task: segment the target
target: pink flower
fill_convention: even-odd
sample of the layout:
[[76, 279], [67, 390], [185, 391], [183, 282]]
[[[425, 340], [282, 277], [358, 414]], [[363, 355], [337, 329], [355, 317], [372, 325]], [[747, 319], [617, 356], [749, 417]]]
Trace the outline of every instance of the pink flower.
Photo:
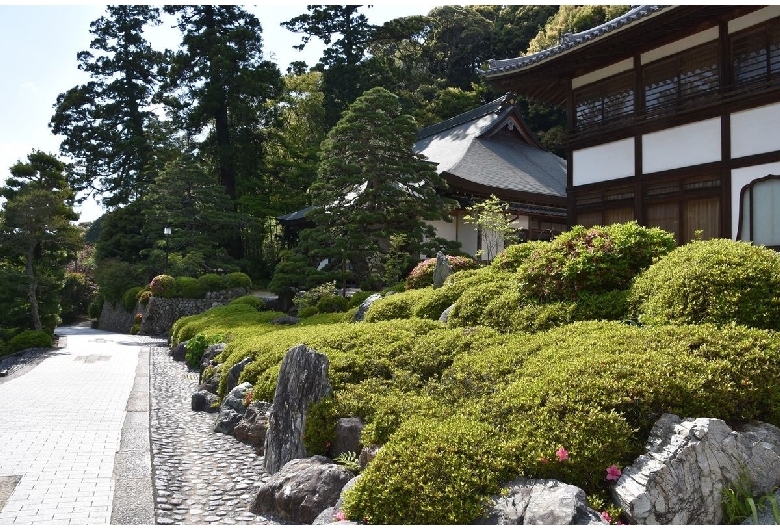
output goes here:
[[330, 447], [331, 443], [329, 441], [325, 441], [325, 447], [326, 449]]
[[346, 518], [345, 514], [341, 511], [335, 513], [335, 519], [338, 521], [342, 521], [346, 520]]
[[606, 480], [617, 481], [622, 474], [621, 470], [614, 464], [606, 469], [607, 473]]
[[548, 459], [544, 457], [541, 457], [540, 460], [543, 463], [548, 463]]
[[611, 523], [612, 521], [611, 517], [609, 516], [608, 512], [604, 511], [602, 511], [601, 514], [602, 520], [603, 518], [606, 522]]
[[562, 447], [558, 447], [560, 448], [556, 451], [556, 455], [558, 456], [559, 461], [563, 461], [568, 459], [569, 458], [569, 454], [567, 450]]

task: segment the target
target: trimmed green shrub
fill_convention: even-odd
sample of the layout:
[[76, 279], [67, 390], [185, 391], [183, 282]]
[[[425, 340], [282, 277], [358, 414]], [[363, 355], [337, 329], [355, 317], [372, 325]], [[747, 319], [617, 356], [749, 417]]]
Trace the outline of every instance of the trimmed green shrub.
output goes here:
[[137, 301], [138, 294], [145, 288], [141, 287], [132, 287], [124, 292], [122, 299], [123, 306], [126, 311], [130, 312], [134, 310], [138, 300]]
[[229, 304], [245, 304], [249, 305], [259, 312], [265, 309], [265, 305], [264, 301], [256, 296], [252, 295], [246, 295], [244, 296], [238, 297], [230, 301]]
[[467, 288], [457, 300], [449, 315], [448, 326], [453, 327], [461, 327], [477, 325], [486, 307], [495, 299], [508, 292], [517, 291], [517, 282], [516, 275], [510, 273], [492, 272], [482, 276], [490, 282], [481, 282]]
[[[351, 519], [374, 524], [455, 524], [471, 521], [483, 513], [485, 500], [495, 489], [505, 467], [497, 437], [490, 426], [466, 417], [456, 416], [440, 419], [428, 419], [412, 418], [399, 429], [372, 463], [364, 470], [361, 479], [345, 496], [344, 512]], [[469, 492], [465, 497], [454, 496], [453, 492]]]
[[520, 291], [541, 301], [557, 301], [574, 300], [580, 292], [585, 291], [597, 293], [602, 291], [625, 290], [636, 275], [675, 247], [674, 235], [657, 228], [643, 228], [633, 222], [587, 228], [579, 226], [561, 234], [546, 246], [539, 246], [523, 261], [518, 270], [520, 277]]
[[204, 288], [204, 283], [199, 279], [183, 276], [175, 279], [173, 296], [177, 298], [194, 299], [200, 299], [204, 298], [208, 289]]
[[317, 301], [316, 308], [319, 313], [337, 313], [346, 311], [349, 307], [349, 300], [340, 295], [332, 294], [326, 294]]
[[517, 332], [527, 332], [531, 333], [548, 330], [554, 327], [568, 324], [575, 320], [573, 315], [576, 311], [577, 304], [572, 302], [562, 302], [541, 304], [534, 302], [528, 302], [521, 293], [509, 291], [502, 294], [488, 303], [478, 320], [478, 323], [506, 333]]
[[[433, 257], [421, 261], [410, 273], [406, 281], [406, 289], [415, 289], [425, 287], [432, 286], [433, 282], [433, 276], [437, 258]], [[479, 264], [474, 260], [468, 257], [447, 255], [447, 258], [451, 267], [454, 272], [465, 270], [478, 268]]]
[[391, 294], [373, 303], [366, 313], [364, 319], [365, 322], [375, 322], [388, 320], [409, 318], [411, 317], [412, 307], [420, 295], [416, 290], [411, 290], [400, 293]]
[[48, 348], [52, 347], [52, 336], [42, 331], [26, 330], [11, 338], [6, 347], [8, 352], [12, 353], [32, 348]]
[[245, 289], [249, 290], [252, 286], [252, 281], [250, 277], [246, 274], [242, 272], [232, 272], [225, 277], [226, 285], [227, 289]]
[[226, 288], [227, 284], [226, 278], [214, 273], [210, 273], [200, 276], [197, 280], [201, 286], [204, 292], [213, 292], [223, 290]]
[[103, 294], [97, 294], [91, 303], [89, 304], [87, 312], [89, 319], [99, 319], [102, 312], [103, 307], [105, 300]]
[[199, 368], [201, 360], [208, 346], [222, 342], [226, 339], [223, 334], [219, 334], [208, 336], [202, 333], [195, 336], [188, 341], [186, 347], [185, 361], [188, 366], [193, 369]]
[[159, 275], [153, 278], [149, 285], [149, 289], [154, 297], [170, 298], [174, 295], [175, 283], [174, 277], [165, 274], [163, 275]]
[[138, 293], [138, 302], [145, 306], [148, 304], [149, 300], [152, 296], [152, 291], [148, 288], [143, 290]]
[[298, 313], [298, 318], [308, 318], [313, 316], [319, 314], [319, 309], [315, 306], [309, 306], [301, 309]]
[[546, 241], [529, 241], [525, 243], [512, 245], [506, 248], [495, 257], [489, 266], [502, 271], [515, 272], [524, 261], [535, 252], [543, 250], [550, 246], [550, 243]]
[[727, 325], [733, 322], [759, 328], [780, 330], [780, 260], [775, 252], [763, 247], [725, 239], [703, 241], [694, 241], [673, 251], [636, 278], [629, 295], [633, 313], [642, 323], [652, 324], [671, 323], [708, 323]]
[[584, 320], [623, 320], [627, 318], [629, 314], [628, 296], [629, 290], [617, 290], [598, 293], [580, 292], [578, 295], [573, 314], [572, 319], [577, 321]]

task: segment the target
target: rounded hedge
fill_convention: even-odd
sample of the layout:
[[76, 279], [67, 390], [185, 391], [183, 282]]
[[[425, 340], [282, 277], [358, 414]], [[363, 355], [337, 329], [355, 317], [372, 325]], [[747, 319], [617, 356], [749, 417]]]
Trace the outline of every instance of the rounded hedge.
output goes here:
[[159, 275], [153, 278], [149, 285], [149, 289], [152, 293], [153, 296], [158, 297], [170, 298], [174, 294], [175, 280], [172, 276], [166, 274], [162, 275]]
[[226, 279], [219, 275], [214, 273], [208, 273], [200, 276], [197, 280], [203, 288], [205, 292], [213, 292], [222, 290], [226, 288]]
[[512, 272], [516, 271], [525, 260], [535, 252], [549, 247], [550, 243], [546, 241], [527, 241], [529, 242], [508, 246], [494, 258], [490, 265], [491, 267], [499, 270]]
[[145, 288], [141, 287], [132, 287], [125, 291], [122, 297], [122, 301], [124, 309], [129, 312], [133, 311], [138, 301], [138, 294]]
[[11, 338], [6, 347], [8, 352], [12, 353], [32, 348], [48, 348], [52, 346], [52, 336], [42, 331], [27, 330]]
[[232, 272], [227, 275], [225, 279], [227, 289], [236, 289], [240, 288], [249, 290], [252, 286], [252, 281], [250, 277], [246, 274], [242, 272]]
[[174, 296], [178, 298], [193, 299], [200, 299], [204, 298], [208, 289], [205, 288], [203, 282], [199, 279], [184, 276], [175, 278], [174, 292]]
[[262, 311], [265, 307], [265, 302], [261, 299], [256, 296], [250, 295], [246, 295], [244, 296], [238, 297], [230, 301], [229, 305], [241, 304], [245, 304], [249, 305], [258, 311]]
[[674, 323], [678, 324], [709, 323], [724, 325], [735, 323], [763, 329], [780, 330], [780, 259], [775, 252], [764, 247], [725, 239], [715, 239], [704, 241], [694, 241], [676, 249], [638, 276], [630, 290], [629, 299], [634, 315], [643, 323], [651, 324]]

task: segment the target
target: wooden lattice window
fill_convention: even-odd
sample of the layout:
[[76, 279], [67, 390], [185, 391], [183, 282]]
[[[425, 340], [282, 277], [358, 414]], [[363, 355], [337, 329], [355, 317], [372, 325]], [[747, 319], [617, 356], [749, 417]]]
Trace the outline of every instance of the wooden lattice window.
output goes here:
[[704, 95], [717, 93], [720, 85], [718, 46], [717, 41], [696, 47], [646, 65], [643, 69], [645, 108], [648, 113], [655, 113], [667, 108], [674, 107], [699, 99]]
[[731, 54], [733, 83], [735, 87], [742, 87], [770, 81], [780, 77], [780, 22], [776, 21], [763, 27], [733, 36], [731, 40]]
[[629, 71], [582, 87], [574, 92], [575, 116], [575, 127], [579, 130], [600, 126], [608, 123], [612, 124], [625, 120], [633, 115], [634, 109], [633, 71]]

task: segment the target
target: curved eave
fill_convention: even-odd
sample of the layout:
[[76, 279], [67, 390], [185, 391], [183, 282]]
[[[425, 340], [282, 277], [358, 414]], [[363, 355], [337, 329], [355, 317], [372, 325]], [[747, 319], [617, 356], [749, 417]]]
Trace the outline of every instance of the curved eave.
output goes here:
[[566, 197], [562, 197], [551, 195], [513, 190], [480, 184], [465, 179], [446, 172], [443, 175], [450, 187], [449, 191], [460, 190], [472, 193], [488, 196], [492, 194], [504, 200], [508, 200], [559, 206], [565, 207], [567, 203]]
[[485, 71], [487, 80], [495, 92], [512, 91], [530, 98], [561, 106], [566, 102], [571, 79], [679, 39], [692, 33], [702, 31], [733, 18], [755, 11], [763, 6], [682, 5], [666, 7], [615, 29], [567, 48], [562, 48], [558, 53], [549, 53], [540, 59], [513, 67], [510, 61], [500, 61], [503, 66]]

